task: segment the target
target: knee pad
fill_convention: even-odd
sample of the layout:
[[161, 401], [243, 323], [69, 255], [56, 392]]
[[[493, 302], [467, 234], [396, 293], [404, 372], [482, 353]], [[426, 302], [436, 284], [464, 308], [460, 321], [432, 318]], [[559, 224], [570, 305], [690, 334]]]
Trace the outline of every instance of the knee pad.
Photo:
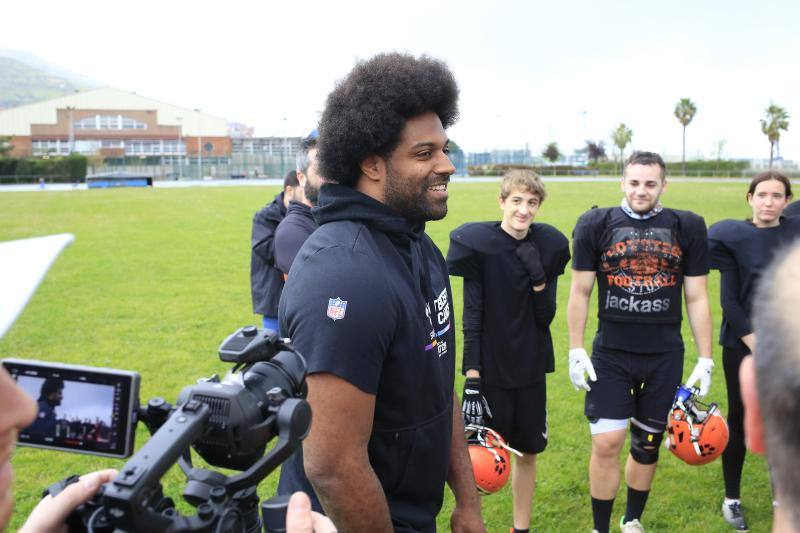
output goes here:
[[631, 440], [630, 453], [634, 460], [641, 464], [647, 465], [656, 463], [658, 459], [660, 445], [663, 439], [663, 430], [659, 432], [650, 431], [654, 428], [644, 428], [633, 419], [631, 421]]

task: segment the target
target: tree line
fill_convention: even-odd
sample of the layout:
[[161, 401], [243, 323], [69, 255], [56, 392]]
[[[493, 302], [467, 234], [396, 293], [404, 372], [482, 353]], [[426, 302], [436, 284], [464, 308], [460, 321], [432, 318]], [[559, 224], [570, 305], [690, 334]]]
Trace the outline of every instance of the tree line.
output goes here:
[[[782, 107], [772, 103], [766, 108], [763, 117], [760, 121], [762, 133], [767, 137], [770, 145], [769, 168], [772, 169], [776, 147], [779, 154], [779, 143], [782, 131], [787, 131], [789, 126], [789, 113]], [[674, 115], [682, 127], [682, 152], [681, 167], [682, 173], [686, 174], [686, 129], [692, 121], [697, 112], [697, 105], [689, 98], [681, 98], [675, 106]], [[624, 151], [631, 142], [633, 137], [633, 130], [624, 123], [620, 123], [611, 131], [611, 139], [618, 152], [621, 171], [622, 169]], [[585, 140], [585, 147], [577, 152], [586, 154], [588, 160], [595, 164], [607, 158], [604, 141]], [[544, 159], [553, 163], [561, 159], [562, 155], [556, 142], [551, 142], [546, 145], [541, 154]], [[720, 152], [722, 146], [725, 142], [720, 142]]]

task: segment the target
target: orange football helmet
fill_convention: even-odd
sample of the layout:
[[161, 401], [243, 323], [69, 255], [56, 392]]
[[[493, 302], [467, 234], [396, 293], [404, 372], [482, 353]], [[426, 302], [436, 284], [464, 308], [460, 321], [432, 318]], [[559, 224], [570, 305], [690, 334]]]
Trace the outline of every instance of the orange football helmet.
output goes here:
[[490, 428], [477, 425], [466, 425], [465, 433], [476, 485], [479, 492], [483, 495], [493, 494], [503, 488], [510, 476], [510, 458], [509, 451], [521, 456], [519, 452], [510, 447], [498, 433]]
[[715, 403], [708, 405], [698, 402], [696, 394], [698, 389], [694, 388], [690, 389], [680, 384], [668, 418], [667, 433], [667, 443], [671, 452], [686, 463], [692, 465], [703, 465], [711, 462], [721, 455], [726, 447], [729, 439], [729, 431], [727, 423]]

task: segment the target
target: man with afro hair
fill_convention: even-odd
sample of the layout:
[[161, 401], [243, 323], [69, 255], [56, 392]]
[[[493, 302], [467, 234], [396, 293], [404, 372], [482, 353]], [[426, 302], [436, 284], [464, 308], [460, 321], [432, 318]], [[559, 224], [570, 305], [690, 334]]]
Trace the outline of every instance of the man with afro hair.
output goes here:
[[457, 118], [458, 87], [446, 64], [431, 58], [389, 52], [359, 63], [328, 97], [319, 128], [318, 163], [328, 182], [322, 186], [315, 215], [321, 226], [307, 239], [296, 258], [279, 307], [280, 328], [308, 360], [308, 396], [315, 418], [302, 450], [283, 465], [279, 487], [281, 495], [303, 490], [310, 493], [315, 510], [326, 512], [340, 531], [435, 531], [446, 481], [455, 495], [455, 506], [449, 526], [456, 532], [484, 532], [479, 501], [466, 448], [459, 404], [454, 394], [455, 334], [451, 314], [453, 308], [447, 266], [439, 250], [424, 231], [425, 222], [446, 216], [449, 180], [455, 170], [448, 156], [449, 142], [445, 131]]

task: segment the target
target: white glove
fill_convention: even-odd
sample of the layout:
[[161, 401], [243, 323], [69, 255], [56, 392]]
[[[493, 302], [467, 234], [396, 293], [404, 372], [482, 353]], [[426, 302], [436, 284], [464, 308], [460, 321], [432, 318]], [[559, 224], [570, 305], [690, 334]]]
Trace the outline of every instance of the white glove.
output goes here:
[[591, 389], [586, 380], [584, 373], [587, 373], [591, 381], [597, 381], [597, 377], [590, 359], [583, 348], [573, 348], [569, 350], [569, 373], [571, 381], [576, 390], [582, 389], [589, 392]]
[[700, 357], [695, 367], [687, 381], [686, 386], [692, 388], [699, 380], [699, 390], [698, 395], [701, 397], [705, 396], [708, 392], [711, 384], [711, 376], [714, 365], [714, 361], [710, 358], [704, 357]]

